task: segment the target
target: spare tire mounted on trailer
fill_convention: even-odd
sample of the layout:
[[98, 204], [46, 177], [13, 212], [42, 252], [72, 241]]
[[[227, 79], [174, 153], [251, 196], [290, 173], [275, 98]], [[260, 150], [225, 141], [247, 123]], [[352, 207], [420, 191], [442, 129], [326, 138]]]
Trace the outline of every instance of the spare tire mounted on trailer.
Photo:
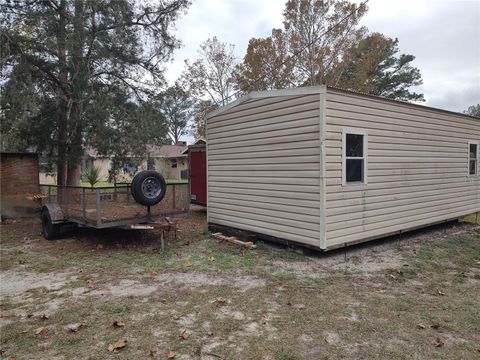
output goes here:
[[138, 173], [133, 179], [131, 185], [131, 191], [132, 195], [136, 202], [142, 205], [146, 206], [150, 206], [154, 205], [158, 203], [164, 198], [166, 191], [166, 184], [165, 180], [161, 174], [155, 171], [151, 170], [146, 170]]

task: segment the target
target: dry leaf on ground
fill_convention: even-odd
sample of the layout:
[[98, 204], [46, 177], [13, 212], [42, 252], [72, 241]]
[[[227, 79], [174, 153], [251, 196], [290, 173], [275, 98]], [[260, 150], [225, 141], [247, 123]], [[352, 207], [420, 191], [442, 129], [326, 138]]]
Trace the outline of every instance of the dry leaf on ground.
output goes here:
[[176, 352], [174, 351], [170, 351], [166, 354], [168, 360], [169, 359], [174, 359], [176, 356]]
[[71, 332], [78, 332], [78, 331], [81, 327], [86, 326], [86, 324], [85, 320], [83, 320], [78, 323], [70, 324], [66, 326], [66, 329]]
[[190, 335], [187, 331], [186, 329], [182, 331], [179, 336], [181, 338], [184, 340], [187, 340], [188, 339]]
[[433, 344], [436, 347], [442, 347], [444, 344], [443, 340], [439, 337], [438, 336]]
[[208, 260], [211, 262], [215, 261], [215, 257], [214, 256], [210, 256], [209, 255]]
[[292, 306], [293, 304], [294, 303], [290, 300], [288, 300], [287, 303], [288, 306]]
[[212, 331], [208, 331], [207, 334], [209, 337], [213, 336], [213, 332]]
[[215, 302], [220, 303], [225, 303], [226, 301], [226, 299], [225, 298], [220, 296], [221, 297], [217, 297], [215, 300]]
[[125, 325], [124, 321], [120, 320], [115, 320], [112, 325], [112, 326], [117, 328], [120, 327], [124, 327]]
[[0, 311], [0, 318], [12, 318], [17, 316], [14, 313], [10, 312], [8, 312]]
[[108, 347], [108, 351], [111, 352], [117, 352], [126, 346], [128, 342], [124, 339], [120, 339], [114, 343], [109, 345]]
[[193, 264], [189, 261], [185, 262], [182, 264], [182, 265], [186, 267], [191, 267]]
[[41, 317], [41, 319], [45, 320], [49, 319], [49, 316], [45, 314], [42, 314]]
[[422, 323], [420, 323], [415, 326], [419, 329], [425, 329], [426, 327], [427, 326]]
[[40, 327], [36, 329], [35, 329], [34, 333], [36, 334], [34, 335], [39, 335], [47, 330], [47, 327]]
[[445, 293], [443, 292], [439, 289], [437, 289], [437, 294], [441, 296], [445, 296]]

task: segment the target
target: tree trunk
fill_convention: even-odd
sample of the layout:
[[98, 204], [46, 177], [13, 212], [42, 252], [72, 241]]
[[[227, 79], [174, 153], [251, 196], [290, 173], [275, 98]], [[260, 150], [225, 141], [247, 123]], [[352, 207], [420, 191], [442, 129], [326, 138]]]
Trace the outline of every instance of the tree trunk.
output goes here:
[[63, 87], [57, 90], [57, 158], [57, 185], [65, 185], [67, 181], [67, 141], [68, 133], [67, 129], [68, 107], [68, 94], [65, 93], [68, 85], [68, 72], [66, 56], [66, 0], [62, 0], [58, 8], [59, 18], [58, 27], [56, 33], [58, 50], [59, 68], [59, 80]]
[[67, 185], [70, 186], [80, 186], [81, 182], [81, 167], [79, 163], [75, 164], [69, 164], [68, 168]]
[[81, 170], [80, 165], [83, 154], [83, 127], [84, 127], [82, 115], [83, 111], [83, 103], [87, 87], [88, 79], [88, 70], [86, 63], [84, 52], [85, 39], [84, 16], [84, 5], [83, 0], [75, 0], [75, 12], [73, 21], [74, 31], [71, 66], [72, 92], [72, 105], [70, 115], [70, 137], [71, 141], [68, 153], [67, 180], [67, 184], [71, 186], [79, 186], [81, 178]]

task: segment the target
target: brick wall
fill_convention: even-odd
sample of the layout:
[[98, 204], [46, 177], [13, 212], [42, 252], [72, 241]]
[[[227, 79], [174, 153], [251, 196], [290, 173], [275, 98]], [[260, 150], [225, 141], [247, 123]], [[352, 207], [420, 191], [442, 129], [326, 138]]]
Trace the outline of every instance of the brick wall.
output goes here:
[[26, 198], [28, 193], [39, 193], [39, 174], [38, 155], [29, 153], [0, 153], [0, 197], [1, 213], [2, 217], [18, 217], [36, 214], [39, 208], [38, 204]]

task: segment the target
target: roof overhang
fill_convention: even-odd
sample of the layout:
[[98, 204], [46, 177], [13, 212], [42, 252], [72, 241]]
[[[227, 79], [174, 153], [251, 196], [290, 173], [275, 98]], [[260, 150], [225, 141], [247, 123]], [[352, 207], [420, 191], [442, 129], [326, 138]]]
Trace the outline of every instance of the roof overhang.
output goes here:
[[206, 118], [208, 119], [218, 115], [234, 107], [246, 102], [250, 100], [273, 97], [292, 96], [326, 93], [326, 85], [319, 85], [321, 86], [300, 87], [296, 88], [276, 90], [258, 91], [252, 92], [226, 105], [207, 114]]
[[[318, 86], [302, 87], [287, 89], [263, 91], [258, 91], [252, 92], [222, 107], [207, 114], [206, 118], [208, 119], [221, 114], [226, 111], [234, 107], [251, 100], [271, 97], [292, 96], [327, 93], [327, 86], [323, 85]], [[416, 107], [423, 110], [428, 109], [438, 111], [460, 116], [467, 117], [472, 119], [479, 120], [478, 117], [468, 115], [463, 113], [436, 108], [420, 104], [411, 103], [407, 101], [403, 101], [365, 93], [329, 86], [328, 89], [354, 95], [357, 95], [383, 101], [392, 102]]]

